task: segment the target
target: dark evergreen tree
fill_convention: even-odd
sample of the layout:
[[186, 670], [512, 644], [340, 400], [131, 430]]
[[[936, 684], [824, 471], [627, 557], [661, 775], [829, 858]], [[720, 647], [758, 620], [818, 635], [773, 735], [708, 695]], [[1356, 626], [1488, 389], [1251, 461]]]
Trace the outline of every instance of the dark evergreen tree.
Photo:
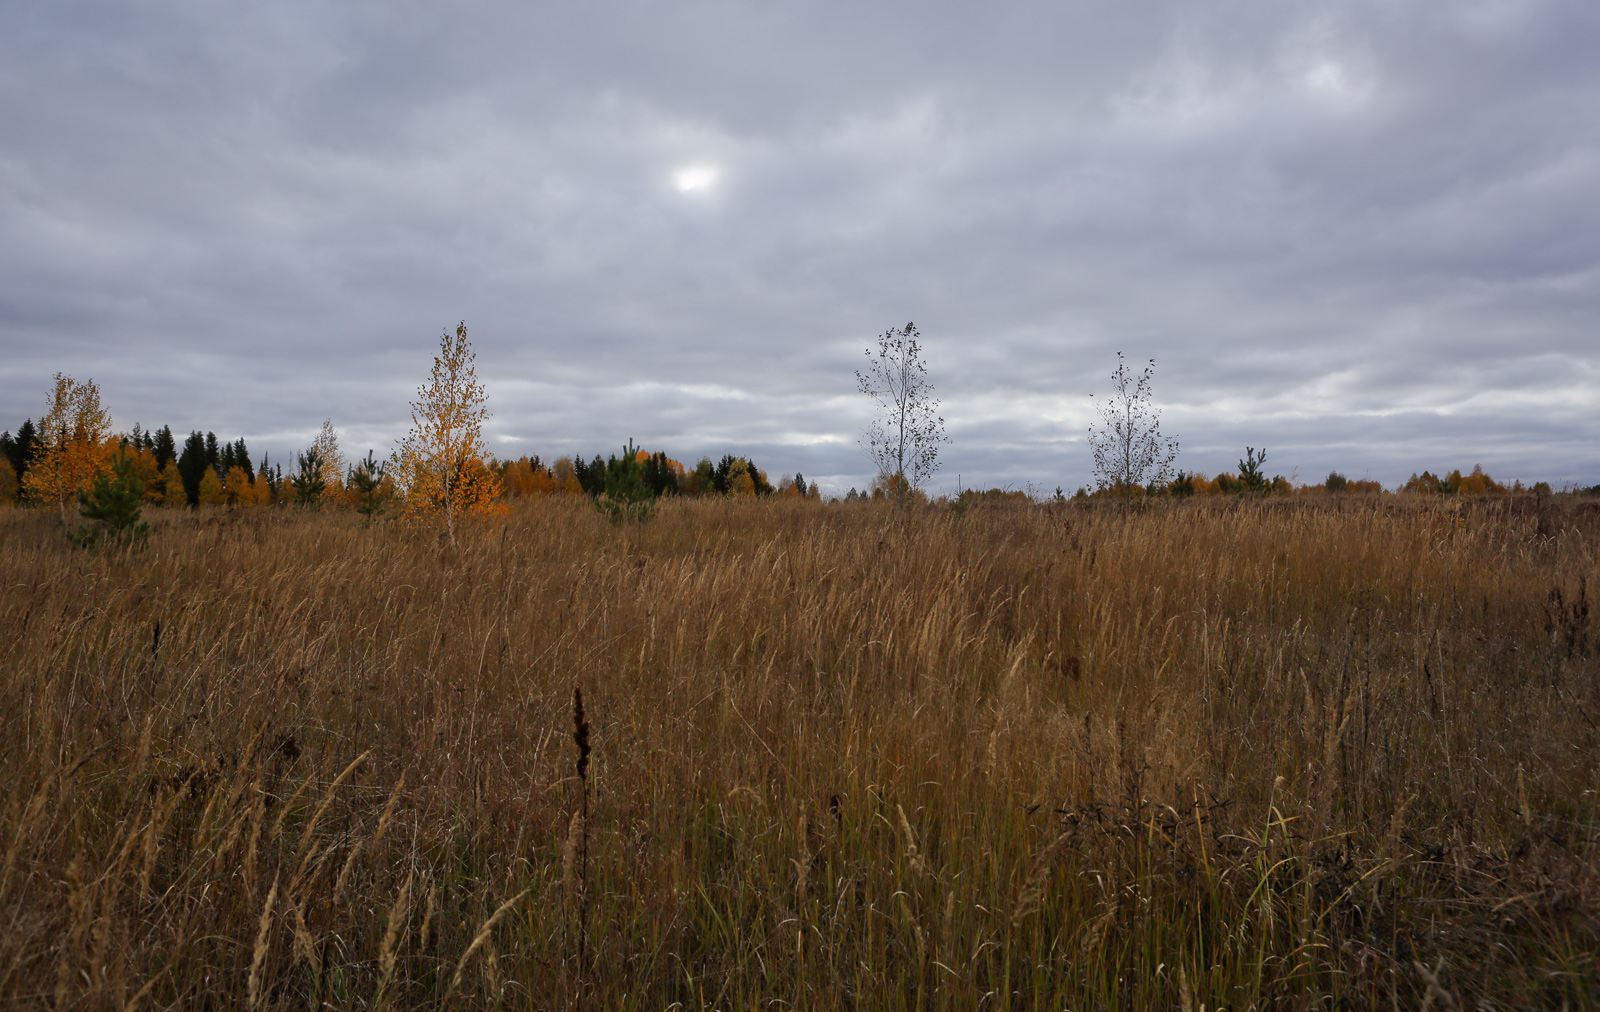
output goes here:
[[14, 438], [8, 432], [4, 441], [0, 443], [3, 447], [15, 473], [20, 486], [23, 476], [27, 469], [37, 441], [37, 432], [32, 420], [28, 419], [19, 428]]
[[607, 467], [605, 462], [598, 454], [586, 465], [580, 456], [574, 459], [574, 474], [584, 492], [591, 495], [599, 495], [604, 493], [607, 479]]
[[206, 466], [216, 469], [221, 462], [221, 450], [217, 438], [213, 432], [206, 432], [204, 445]]
[[712, 480], [712, 487], [719, 494], [727, 495], [729, 491], [729, 478], [734, 462], [739, 459], [729, 454], [725, 454], [715, 467]]
[[730, 491], [729, 477], [736, 462], [743, 462], [752, 481], [755, 493], [759, 495], [770, 495], [775, 491], [772, 485], [763, 479], [759, 470], [749, 457], [736, 457], [732, 455], [724, 455], [717, 465], [713, 473], [713, 486], [719, 494], [726, 494]]
[[1253, 447], [1247, 447], [1247, 457], [1239, 461], [1239, 481], [1246, 493], [1263, 493], [1270, 487], [1271, 483], [1260, 469], [1266, 456], [1265, 447], [1258, 453]]
[[[208, 462], [206, 439], [199, 431], [192, 431], [185, 441], [182, 452], [177, 459], [177, 469], [183, 484], [187, 501], [191, 507], [199, 504], [199, 487], [206, 469], [212, 465]], [[211, 445], [215, 447], [214, 437]]]
[[763, 473], [749, 457], [744, 459], [753, 482], [756, 495], [771, 495], [777, 490], [763, 477]]
[[234, 450], [235, 464], [241, 468], [249, 479], [253, 481], [255, 476], [255, 471], [244, 439], [240, 437], [234, 444]]
[[281, 467], [270, 464], [269, 454], [264, 453], [259, 472], [265, 479], [271, 494], [276, 499], [279, 494], [279, 490], [282, 480]]
[[290, 480], [295, 493], [295, 503], [302, 505], [313, 505], [319, 502], [326, 487], [322, 474], [322, 461], [317, 449], [313, 447], [297, 455], [297, 465], [298, 471]]
[[795, 484], [798, 494], [802, 499], [809, 498], [811, 493], [802, 473], [797, 472], [795, 476]]
[[4, 458], [9, 466], [11, 466], [15, 473], [17, 460], [16, 441], [8, 430], [0, 434], [0, 458]]
[[170, 426], [164, 426], [155, 435], [151, 449], [158, 467], [164, 467], [177, 456], [177, 451], [174, 438]]
[[224, 442], [221, 446], [216, 468], [219, 477], [225, 480], [228, 473], [236, 464], [233, 444]]
[[643, 482], [650, 490], [653, 496], [673, 495], [679, 492], [678, 476], [663, 452], [657, 452], [649, 457], [643, 465]]
[[359, 514], [369, 517], [383, 511], [384, 489], [383, 485], [384, 464], [376, 460], [373, 452], [369, 450], [367, 457], [348, 471], [347, 486], [355, 495]]

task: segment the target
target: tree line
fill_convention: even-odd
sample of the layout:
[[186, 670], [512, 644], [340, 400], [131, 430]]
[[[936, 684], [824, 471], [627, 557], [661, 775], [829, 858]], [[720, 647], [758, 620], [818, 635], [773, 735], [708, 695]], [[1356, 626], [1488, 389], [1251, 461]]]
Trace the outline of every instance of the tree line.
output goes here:
[[[191, 431], [180, 445], [169, 426], [148, 430], [139, 425], [106, 441], [99, 456], [107, 463], [126, 459], [141, 485], [140, 501], [152, 505], [195, 506], [262, 506], [288, 503], [361, 506], [395, 498], [394, 482], [385, 480], [387, 467], [369, 451], [368, 458], [347, 465], [339, 448], [337, 430], [327, 421], [318, 439], [295, 457], [288, 472], [264, 453], [257, 463], [243, 438], [222, 441], [214, 432]], [[509, 498], [561, 495], [607, 497], [631, 501], [668, 496], [740, 495], [818, 498], [822, 491], [802, 474], [783, 478], [775, 485], [750, 457], [725, 454], [716, 461], [704, 456], [691, 469], [664, 453], [642, 450], [629, 444], [619, 454], [562, 456], [547, 463], [537, 454], [502, 460], [486, 459], [482, 464]], [[35, 451], [46, 445], [31, 417], [12, 432], [0, 433], [0, 501], [46, 502], [52, 499], [34, 460]], [[28, 479], [30, 465], [36, 465], [34, 482]]]
[[392, 511], [411, 524], [439, 521], [453, 540], [458, 520], [500, 512], [507, 498], [548, 495], [586, 495], [615, 504], [634, 505], [665, 496], [729, 495], [818, 497], [819, 491], [800, 474], [775, 486], [750, 457], [724, 454], [718, 463], [705, 456], [691, 470], [664, 454], [629, 445], [606, 457], [562, 457], [547, 466], [538, 455], [498, 461], [485, 449], [480, 425], [488, 413], [486, 394], [475, 378], [474, 359], [464, 324], [442, 336], [430, 378], [412, 404], [412, 428], [387, 460], [374, 454], [348, 464], [330, 418], [316, 437], [286, 468], [263, 455], [257, 463], [242, 437], [226, 442], [211, 432], [191, 431], [180, 446], [170, 426], [114, 434], [96, 383], [56, 374], [45, 415], [0, 436], [0, 500], [58, 506], [64, 521], [75, 498], [84, 517], [113, 511], [124, 526], [136, 523], [139, 504], [245, 507], [286, 504], [351, 506], [368, 515]]
[[[412, 428], [391, 455], [347, 463], [331, 420], [286, 469], [263, 454], [257, 463], [242, 437], [226, 442], [211, 432], [190, 431], [180, 446], [170, 426], [114, 434], [96, 383], [56, 374], [44, 415], [0, 435], [0, 500], [58, 505], [64, 520], [70, 504], [110, 471], [116, 474], [118, 501], [187, 506], [348, 505], [370, 515], [394, 509], [409, 522], [440, 520], [452, 540], [458, 518], [496, 513], [508, 498], [554, 495], [590, 496], [613, 506], [632, 506], [668, 496], [780, 496], [818, 500], [822, 491], [799, 474], [774, 484], [748, 456], [702, 457], [691, 469], [663, 453], [628, 445], [608, 456], [563, 456], [547, 464], [539, 455], [497, 461], [484, 446], [481, 425], [488, 416], [486, 392], [476, 379], [465, 323], [442, 335], [429, 379], [412, 404]], [[1200, 495], [1377, 492], [1382, 485], [1333, 472], [1319, 485], [1305, 486], [1264, 470], [1266, 451], [1247, 447], [1237, 471], [1208, 476], [1172, 469], [1179, 443], [1162, 432], [1150, 389], [1155, 360], [1135, 375], [1118, 355], [1111, 398], [1098, 404], [1098, 421], [1088, 432], [1096, 485], [1077, 489], [1074, 498], [1112, 497], [1126, 507], [1135, 499]], [[925, 484], [937, 473], [939, 446], [948, 442], [914, 324], [882, 333], [856, 383], [878, 409], [860, 444], [879, 472], [866, 492], [849, 491], [842, 499], [926, 500]], [[1519, 481], [1506, 488], [1477, 467], [1469, 474], [1413, 474], [1399, 491], [1444, 494], [1487, 494], [1524, 491]], [[959, 502], [1031, 499], [1026, 493], [995, 489], [959, 493]], [[1540, 482], [1527, 491], [1549, 492]]]

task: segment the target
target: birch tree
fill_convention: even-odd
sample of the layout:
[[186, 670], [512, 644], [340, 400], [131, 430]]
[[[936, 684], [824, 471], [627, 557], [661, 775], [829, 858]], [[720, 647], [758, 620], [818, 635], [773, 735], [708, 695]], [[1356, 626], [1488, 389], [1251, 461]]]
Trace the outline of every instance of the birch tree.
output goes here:
[[903, 329], [890, 329], [879, 336], [876, 354], [869, 348], [865, 352], [869, 364], [865, 373], [857, 369], [858, 390], [873, 399], [879, 411], [863, 434], [861, 444], [877, 470], [881, 482], [901, 496], [922, 488], [938, 469], [938, 447], [947, 441], [943, 418], [937, 414], [939, 403], [928, 380], [915, 325], [909, 322]]
[[1160, 429], [1160, 411], [1152, 405], [1151, 381], [1155, 362], [1152, 358], [1142, 372], [1136, 375], [1129, 371], [1119, 351], [1118, 366], [1112, 375], [1113, 393], [1098, 405], [1101, 426], [1090, 425], [1089, 433], [1095, 479], [1099, 486], [1120, 496], [1126, 506], [1136, 487], [1169, 479], [1178, 451], [1178, 440], [1163, 435]]
[[324, 495], [336, 494], [343, 486], [346, 464], [344, 455], [339, 446], [337, 432], [330, 419], [325, 420], [319, 433], [313, 442], [312, 447], [316, 452], [321, 469], [321, 475], [324, 485]]
[[430, 378], [418, 391], [418, 400], [412, 403], [412, 428], [392, 458], [391, 472], [403, 501], [402, 515], [409, 523], [442, 525], [452, 545], [462, 520], [504, 512], [502, 484], [488, 466], [481, 428], [488, 415], [485, 390], [475, 375], [475, 356], [467, 339], [467, 329], [463, 321], [453, 335], [441, 335], [439, 355], [435, 356]]
[[101, 404], [98, 386], [91, 379], [80, 383], [69, 376], [57, 373], [51, 393], [47, 399], [48, 411], [39, 426], [39, 431], [23, 481], [24, 490], [39, 502], [57, 502], [63, 522], [68, 518], [68, 504], [76, 502], [77, 493], [90, 487], [96, 476], [107, 464], [113, 449], [110, 439], [112, 416]]

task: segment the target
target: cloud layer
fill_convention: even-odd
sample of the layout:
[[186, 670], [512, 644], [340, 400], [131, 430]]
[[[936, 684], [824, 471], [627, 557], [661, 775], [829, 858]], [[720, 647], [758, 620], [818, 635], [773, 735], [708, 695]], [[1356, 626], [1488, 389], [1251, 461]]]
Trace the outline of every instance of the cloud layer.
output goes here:
[[118, 422], [208, 428], [285, 456], [330, 416], [357, 453], [396, 440], [441, 331], [467, 320], [493, 404], [492, 443], [499, 454], [605, 452], [630, 437], [682, 457], [745, 451], [774, 475], [799, 470], [841, 489], [869, 477], [855, 438], [870, 416], [851, 373], [878, 331], [916, 320], [950, 433], [941, 484], [1073, 487], [1091, 480], [1084, 431], [1118, 352], [1157, 360], [1156, 395], [1192, 469], [1230, 468], [1246, 444], [1270, 447], [1269, 468], [1313, 480], [1332, 468], [1393, 482], [1420, 468], [1483, 465], [1496, 477], [1600, 482], [1600, 118], [1600, 7], [1572, 0], [1150, 4], [916, 5], [640, 3], [613, 4], [43, 4], [0, 7], [0, 427], [39, 413], [52, 372], [97, 379]]

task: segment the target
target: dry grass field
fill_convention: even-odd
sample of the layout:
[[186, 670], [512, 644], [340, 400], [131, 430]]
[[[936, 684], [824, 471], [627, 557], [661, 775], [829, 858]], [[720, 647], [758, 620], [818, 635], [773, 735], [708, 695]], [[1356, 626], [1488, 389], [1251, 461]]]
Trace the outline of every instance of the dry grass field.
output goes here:
[[[74, 551], [46, 511], [0, 511], [0, 783], [0, 1007], [48, 1009], [1409, 1009], [1600, 1008], [1600, 660], [1585, 588], [1600, 588], [1600, 518], [1581, 503], [1498, 499], [1449, 511], [1391, 496], [1300, 502], [1189, 502], [1128, 516], [1082, 506], [907, 510], [794, 502], [669, 502], [650, 521], [613, 524], [584, 502], [528, 501], [454, 548], [343, 512], [157, 513], [151, 544], [133, 554]], [[580, 778], [573, 689], [581, 687], [590, 756]]]

